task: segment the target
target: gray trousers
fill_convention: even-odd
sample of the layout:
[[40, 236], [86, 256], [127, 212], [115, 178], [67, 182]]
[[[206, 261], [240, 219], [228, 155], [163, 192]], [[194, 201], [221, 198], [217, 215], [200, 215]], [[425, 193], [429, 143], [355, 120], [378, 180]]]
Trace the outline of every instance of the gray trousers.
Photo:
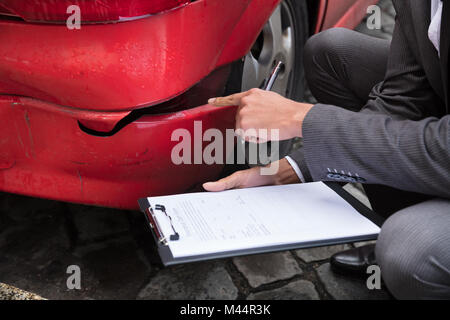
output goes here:
[[[398, 299], [450, 299], [450, 200], [434, 198], [424, 195], [410, 193], [384, 186], [364, 185], [373, 209], [388, 218], [382, 227], [376, 246], [376, 259], [379, 264], [384, 282], [392, 294]], [[357, 112], [365, 105], [372, 87], [383, 79], [386, 69], [389, 47], [389, 41], [374, 38], [350, 30], [338, 28], [320, 33], [310, 38], [306, 44], [304, 60], [307, 81], [313, 95], [321, 103], [336, 105]]]

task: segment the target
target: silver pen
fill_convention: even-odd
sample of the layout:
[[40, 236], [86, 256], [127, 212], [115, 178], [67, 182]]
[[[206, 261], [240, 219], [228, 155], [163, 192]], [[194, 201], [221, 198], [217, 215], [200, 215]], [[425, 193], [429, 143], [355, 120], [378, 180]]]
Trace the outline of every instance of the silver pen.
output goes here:
[[278, 76], [284, 65], [283, 62], [279, 61], [276, 65], [269, 77], [263, 89], [263, 90], [268, 91], [270, 91], [272, 88]]

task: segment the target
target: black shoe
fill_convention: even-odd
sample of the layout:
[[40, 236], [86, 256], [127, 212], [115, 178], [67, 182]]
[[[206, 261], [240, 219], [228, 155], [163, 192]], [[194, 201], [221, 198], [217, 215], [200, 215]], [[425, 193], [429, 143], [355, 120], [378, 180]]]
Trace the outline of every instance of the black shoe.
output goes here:
[[372, 244], [340, 252], [333, 255], [330, 260], [330, 264], [333, 271], [335, 271], [339, 273], [352, 275], [357, 276], [367, 276], [367, 268], [371, 265], [377, 264], [375, 258], [375, 246], [376, 245]]

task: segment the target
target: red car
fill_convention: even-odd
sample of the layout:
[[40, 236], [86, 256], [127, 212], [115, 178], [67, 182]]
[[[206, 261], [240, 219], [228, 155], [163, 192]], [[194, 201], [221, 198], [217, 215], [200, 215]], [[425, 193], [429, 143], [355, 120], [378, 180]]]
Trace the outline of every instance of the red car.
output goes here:
[[[269, 74], [275, 60], [282, 60], [286, 66], [274, 89], [293, 99], [302, 99], [302, 45], [310, 34], [334, 26], [355, 27], [374, 0], [195, 0], [0, 0], [0, 190], [33, 196], [87, 204], [130, 209], [137, 208], [137, 199], [144, 196], [178, 193], [192, 190], [205, 181], [216, 178], [223, 169], [223, 165], [175, 165], [171, 160], [171, 149], [179, 142], [171, 140], [171, 132], [182, 127], [193, 132], [193, 120], [202, 120], [203, 131], [211, 128], [225, 129], [233, 127], [235, 107], [216, 108], [206, 104], [207, 98], [259, 86]], [[66, 24], [69, 5], [78, 5], [81, 15], [81, 29], [69, 29]]]

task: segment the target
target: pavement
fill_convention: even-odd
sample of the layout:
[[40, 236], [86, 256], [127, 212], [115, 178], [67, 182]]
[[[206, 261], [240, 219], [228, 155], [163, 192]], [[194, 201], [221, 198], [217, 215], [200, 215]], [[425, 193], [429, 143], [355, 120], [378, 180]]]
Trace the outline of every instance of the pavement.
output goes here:
[[[154, 242], [143, 215], [139, 212], [108, 209], [33, 198], [0, 192], [0, 299], [225, 299], [229, 300], [240, 299], [391, 299], [385, 289], [368, 290], [365, 279], [343, 277], [330, 271], [329, 258], [333, 253], [363, 244], [359, 243], [280, 252], [174, 266], [165, 268], [161, 265]], [[390, 0], [383, 0], [380, 4], [382, 11], [382, 30], [368, 30], [363, 22], [356, 30], [389, 40], [393, 29], [393, 12]], [[70, 285], [73, 275], [70, 265], [80, 269], [80, 290]], [[367, 199], [358, 187], [349, 186], [350, 190], [368, 205]]]

